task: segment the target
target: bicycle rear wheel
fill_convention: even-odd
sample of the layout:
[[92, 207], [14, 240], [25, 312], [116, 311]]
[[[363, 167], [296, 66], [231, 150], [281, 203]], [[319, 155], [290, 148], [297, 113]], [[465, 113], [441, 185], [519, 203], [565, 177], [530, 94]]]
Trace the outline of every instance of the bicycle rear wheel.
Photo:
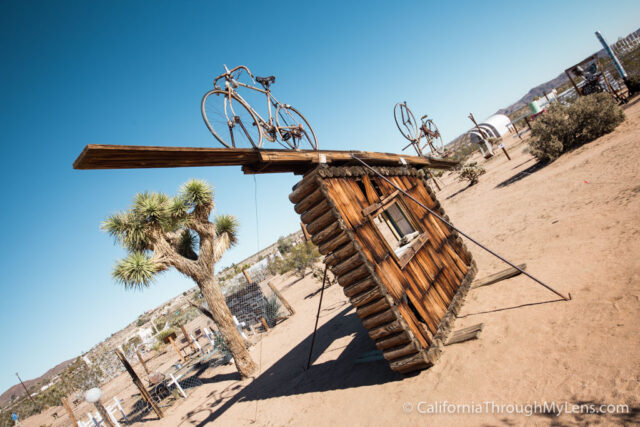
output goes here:
[[276, 110], [276, 124], [279, 136], [282, 141], [281, 144], [287, 148], [296, 149], [300, 147], [305, 148], [309, 147], [314, 150], [318, 150], [318, 146], [317, 139], [313, 130], [305, 117], [300, 114], [294, 107], [279, 105]]
[[201, 113], [208, 129], [221, 144], [228, 148], [260, 148], [262, 144], [262, 130], [257, 117], [246, 103], [234, 94], [229, 97], [228, 92], [217, 89], [206, 93], [201, 102]]
[[432, 155], [444, 153], [444, 146], [442, 138], [437, 127], [433, 121], [430, 119], [425, 122], [425, 125], [432, 135], [426, 135], [427, 143], [424, 148], [428, 146], [430, 151]]
[[394, 108], [394, 118], [397, 126], [399, 130], [404, 137], [410, 141], [415, 141], [418, 137], [418, 127], [417, 123], [413, 114], [406, 104], [407, 103], [397, 103]]

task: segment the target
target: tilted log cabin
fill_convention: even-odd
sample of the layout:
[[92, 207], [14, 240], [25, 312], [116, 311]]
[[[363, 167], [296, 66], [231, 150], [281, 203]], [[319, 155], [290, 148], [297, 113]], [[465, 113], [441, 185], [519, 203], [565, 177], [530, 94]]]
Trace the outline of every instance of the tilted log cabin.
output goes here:
[[[363, 167], [330, 167], [322, 165], [307, 174], [294, 188], [289, 197], [321, 254], [326, 255], [325, 262], [336, 277], [368, 332], [394, 371], [404, 373], [429, 367], [437, 360], [477, 269], [470, 253], [456, 232], [377, 175]], [[447, 217], [428, 184], [423, 171], [406, 167], [380, 167], [375, 170], [448, 221]]]
[[237, 148], [176, 147], [87, 145], [74, 163], [75, 169], [109, 169], [241, 165], [245, 174], [292, 172], [304, 176], [289, 197], [306, 228], [353, 305], [372, 339], [396, 372], [408, 372], [429, 367], [437, 360], [476, 271], [476, 264], [458, 234], [367, 168], [353, 167], [354, 156], [372, 166], [389, 180], [448, 221], [447, 217], [427, 182], [422, 168], [450, 169], [458, 163], [449, 160], [371, 152], [313, 150], [261, 150]]

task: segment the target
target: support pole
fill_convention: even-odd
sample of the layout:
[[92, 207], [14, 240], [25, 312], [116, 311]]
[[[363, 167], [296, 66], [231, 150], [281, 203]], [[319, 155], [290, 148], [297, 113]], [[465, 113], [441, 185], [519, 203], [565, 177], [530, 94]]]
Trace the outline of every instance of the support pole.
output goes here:
[[180, 358], [183, 365], [186, 361], [183, 355], [179, 349], [173, 338], [174, 337], [169, 336], [168, 338], [171, 343], [172, 344], [174, 349]]
[[520, 272], [560, 297], [567, 301], [571, 300], [571, 296], [570, 292], [567, 297], [533, 276], [516, 265], [487, 247], [459, 229], [439, 215], [392, 182], [359, 158], [353, 153], [352, 157], [396, 189], [415, 203], [437, 218], [451, 229], [456, 231], [470, 241]]
[[78, 426], [78, 421], [74, 414], [72, 409], [68, 402], [67, 398], [65, 397], [64, 397], [60, 399], [66, 411], [70, 418], [70, 419], [74, 426]]
[[183, 326], [185, 325], [179, 325], [180, 328], [184, 336], [189, 344], [191, 348], [194, 353], [198, 351], [197, 350], [191, 338], [187, 332], [185, 327]]
[[306, 370], [310, 368], [312, 357], [315, 340], [319, 319], [322, 303], [325, 286], [327, 271], [328, 266], [326, 264], [325, 267], [320, 297], [315, 323], [314, 330], [311, 342]]
[[136, 349], [136, 353], [139, 360], [145, 371], [147, 375], [150, 374], [144, 359], [138, 349]]
[[102, 419], [102, 422], [105, 426], [110, 427], [115, 427], [115, 426], [110, 417], [106, 409], [103, 405], [100, 400], [97, 401], [93, 403], [93, 404], [96, 409], [100, 415]]
[[27, 396], [36, 407], [37, 407], [37, 405], [35, 401], [34, 401], [25, 385], [21, 379], [18, 373], [16, 371], [16, 375], [23, 387], [25, 391]]
[[291, 315], [295, 314], [295, 310], [292, 307], [280, 292], [271, 282], [272, 281], [268, 281], [267, 284], [273, 292], [280, 300], [290, 313]]
[[129, 374], [133, 382], [141, 393], [141, 397], [147, 402], [159, 418], [163, 418], [164, 415], [161, 409], [152, 398], [139, 377], [130, 364], [124, 355], [121, 351], [116, 349], [115, 352]]

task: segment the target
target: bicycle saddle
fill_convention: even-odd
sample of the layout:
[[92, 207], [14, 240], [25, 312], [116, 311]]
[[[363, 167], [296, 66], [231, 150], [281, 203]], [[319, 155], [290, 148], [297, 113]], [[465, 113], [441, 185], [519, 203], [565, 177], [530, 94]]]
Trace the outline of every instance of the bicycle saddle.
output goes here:
[[256, 81], [266, 88], [267, 87], [271, 86], [269, 85], [275, 83], [275, 76], [262, 77], [256, 76], [255, 79]]

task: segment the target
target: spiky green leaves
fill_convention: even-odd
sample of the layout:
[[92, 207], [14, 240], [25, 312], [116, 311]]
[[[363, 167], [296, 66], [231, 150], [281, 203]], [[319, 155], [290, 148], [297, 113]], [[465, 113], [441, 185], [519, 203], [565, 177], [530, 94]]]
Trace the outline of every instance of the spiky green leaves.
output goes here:
[[112, 273], [112, 277], [127, 289], [139, 289], [147, 287], [151, 284], [156, 273], [160, 272], [160, 266], [155, 263], [149, 255], [143, 252], [131, 252], [128, 256], [117, 263]]
[[109, 216], [102, 224], [101, 228], [114, 238], [120, 244], [130, 251], [142, 251], [148, 249], [149, 243], [146, 224], [140, 220], [132, 211], [128, 211]]
[[236, 217], [232, 215], [220, 215], [215, 218], [214, 222], [216, 230], [216, 235], [221, 236], [225, 233], [227, 233], [229, 241], [229, 245], [232, 246], [237, 243], [237, 232], [239, 227], [239, 223]]
[[213, 203], [213, 188], [204, 180], [192, 179], [181, 185], [179, 196], [189, 207], [203, 206], [207, 206]]

